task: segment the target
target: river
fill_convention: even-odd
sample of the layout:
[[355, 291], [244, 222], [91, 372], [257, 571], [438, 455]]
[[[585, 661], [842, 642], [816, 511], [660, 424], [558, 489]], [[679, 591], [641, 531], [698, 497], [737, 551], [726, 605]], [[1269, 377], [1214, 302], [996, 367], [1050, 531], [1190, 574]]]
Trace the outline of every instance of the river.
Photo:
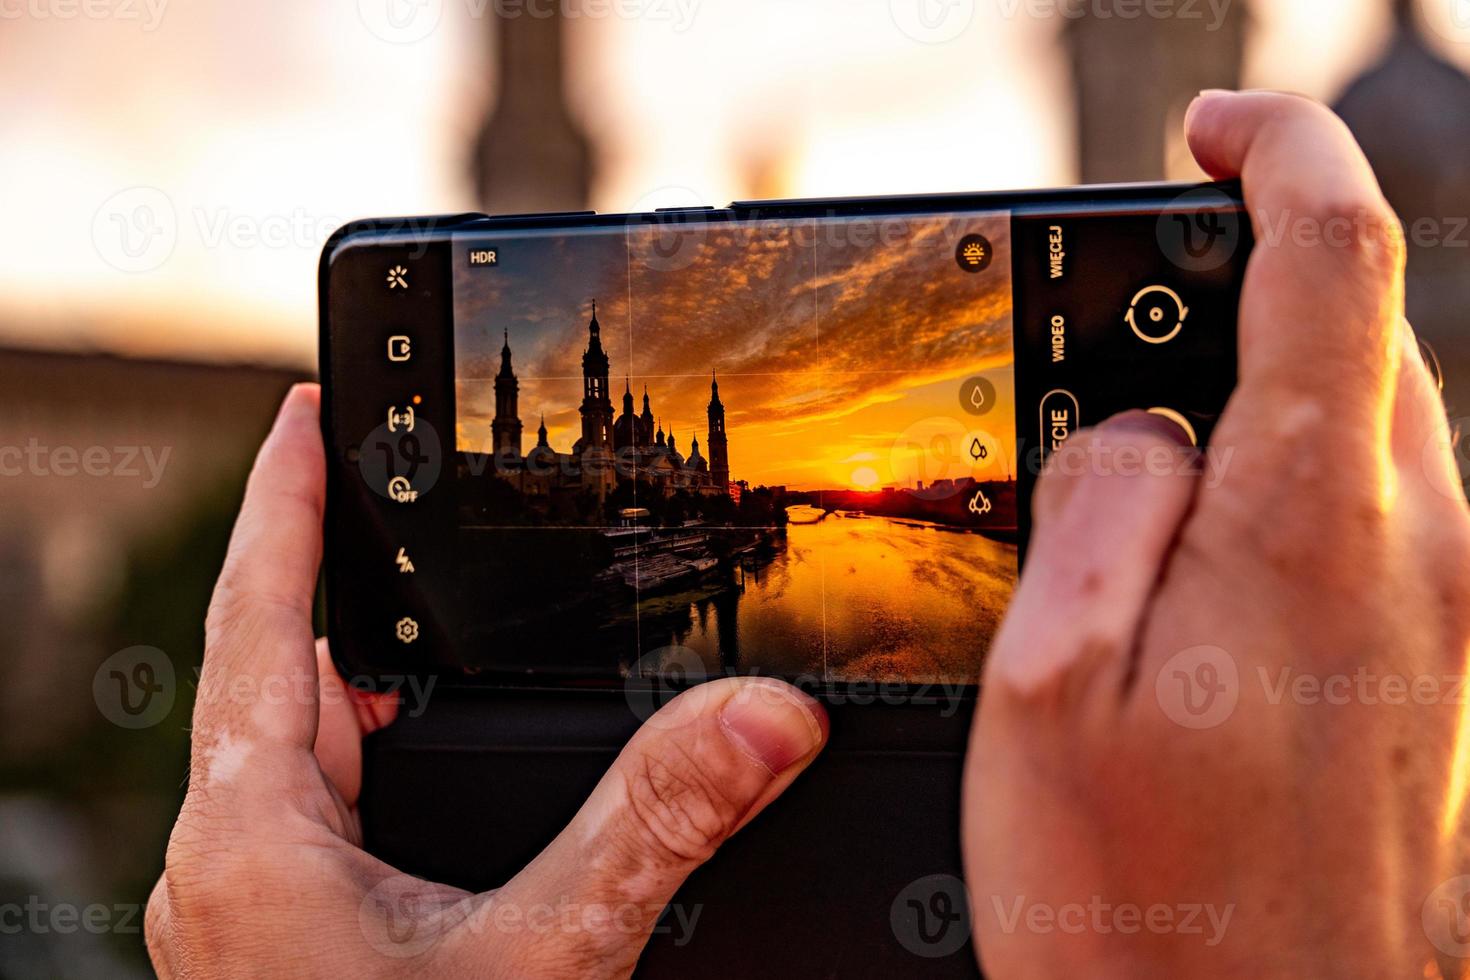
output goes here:
[[723, 590], [646, 598], [640, 603], [645, 627], [671, 623], [667, 637], [644, 635], [640, 645], [646, 651], [665, 643], [694, 651], [709, 671], [766, 672], [791, 677], [824, 677], [835, 681], [870, 680], [885, 682], [960, 683], [976, 679], [984, 653], [996, 631], [1016, 581], [1017, 547], [966, 532], [918, 522], [834, 513], [812, 523], [821, 511], [791, 507], [785, 545], [772, 559], [729, 570]]

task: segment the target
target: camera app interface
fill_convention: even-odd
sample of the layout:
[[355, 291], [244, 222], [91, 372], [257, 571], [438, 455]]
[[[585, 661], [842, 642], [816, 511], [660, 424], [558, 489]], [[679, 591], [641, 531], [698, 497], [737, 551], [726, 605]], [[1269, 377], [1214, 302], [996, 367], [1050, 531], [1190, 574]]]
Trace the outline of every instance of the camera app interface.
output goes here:
[[1005, 213], [651, 225], [456, 237], [453, 254], [456, 566], [461, 656], [471, 670], [608, 681], [678, 671], [687, 674], [762, 673], [826, 683], [973, 684], [1016, 582], [1018, 524], [1010, 217]]

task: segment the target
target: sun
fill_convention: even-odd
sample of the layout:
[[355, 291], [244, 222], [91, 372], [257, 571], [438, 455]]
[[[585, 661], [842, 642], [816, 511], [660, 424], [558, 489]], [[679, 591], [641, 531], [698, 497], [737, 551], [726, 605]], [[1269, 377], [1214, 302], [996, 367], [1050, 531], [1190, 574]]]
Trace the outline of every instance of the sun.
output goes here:
[[864, 490], [874, 489], [880, 482], [879, 475], [873, 467], [862, 466], [853, 470], [850, 477], [850, 482], [855, 489]]

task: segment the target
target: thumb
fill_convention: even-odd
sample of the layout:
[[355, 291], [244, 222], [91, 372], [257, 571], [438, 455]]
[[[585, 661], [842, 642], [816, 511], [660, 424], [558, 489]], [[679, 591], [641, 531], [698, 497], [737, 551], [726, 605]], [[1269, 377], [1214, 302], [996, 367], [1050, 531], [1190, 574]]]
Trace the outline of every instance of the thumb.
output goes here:
[[[526, 869], [490, 897], [482, 913], [501, 920], [523, 916], [527, 929], [478, 931], [481, 937], [495, 934], [495, 961], [514, 964], [513, 976], [626, 976], [631, 972], [662, 912], [684, 880], [734, 834], [792, 783], [824, 746], [828, 730], [825, 710], [813, 699], [784, 683], [770, 679], [734, 678], [710, 682], [685, 692], [657, 712], [632, 738], [571, 823]], [[531, 927], [532, 909], [545, 925]]]
[[1197, 487], [1198, 455], [1183, 429], [1163, 417], [1132, 410], [1074, 436], [1052, 456], [1034, 497], [1032, 534], [1024, 573], [991, 653], [985, 679], [989, 695], [1009, 692], [1032, 698], [1072, 701], [1079, 692], [1073, 686], [1087, 681], [1099, 669], [1110, 669], [1125, 677], [1135, 634]]

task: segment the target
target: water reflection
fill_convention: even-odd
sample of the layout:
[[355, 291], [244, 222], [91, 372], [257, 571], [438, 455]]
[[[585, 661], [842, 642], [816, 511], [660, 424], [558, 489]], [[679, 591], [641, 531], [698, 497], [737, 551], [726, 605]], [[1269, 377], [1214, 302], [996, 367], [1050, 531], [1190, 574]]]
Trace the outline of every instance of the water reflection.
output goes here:
[[696, 651], [712, 674], [730, 671], [889, 682], [960, 683], [974, 680], [1015, 585], [1018, 548], [980, 535], [927, 523], [840, 512], [825, 516], [809, 507], [794, 507], [782, 547], [764, 558], [747, 560], [724, 571], [715, 587], [657, 597], [644, 596], [639, 604], [645, 631], [640, 645], [646, 651], [670, 642]]

